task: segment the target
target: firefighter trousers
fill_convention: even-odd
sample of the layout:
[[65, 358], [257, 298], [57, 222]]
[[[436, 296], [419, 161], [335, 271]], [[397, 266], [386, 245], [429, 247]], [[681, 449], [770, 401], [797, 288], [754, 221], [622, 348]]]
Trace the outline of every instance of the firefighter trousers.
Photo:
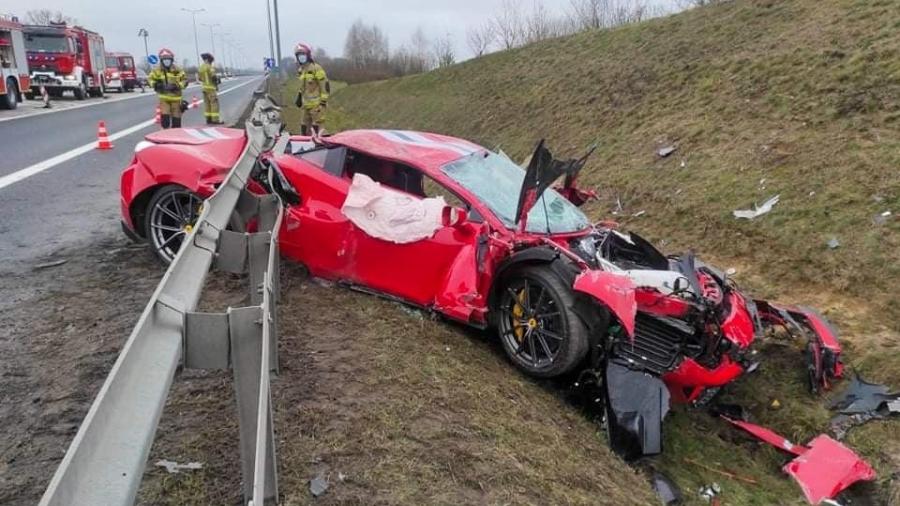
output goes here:
[[175, 101], [164, 99], [160, 99], [159, 106], [160, 104], [161, 124], [162, 128], [177, 128], [181, 126], [181, 118], [182, 116], [181, 103], [180, 99]]
[[204, 110], [204, 114], [207, 123], [217, 123], [220, 121], [219, 102], [216, 89], [207, 89], [203, 91], [205, 109]]

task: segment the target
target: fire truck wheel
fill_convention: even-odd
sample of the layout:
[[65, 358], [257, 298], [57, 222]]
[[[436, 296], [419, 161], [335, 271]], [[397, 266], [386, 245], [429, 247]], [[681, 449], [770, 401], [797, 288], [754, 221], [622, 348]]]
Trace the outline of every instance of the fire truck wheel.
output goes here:
[[11, 78], [7, 80], [6, 87], [7, 91], [3, 105], [5, 109], [11, 110], [16, 109], [18, 102], [18, 89], [16, 83], [14, 79]]
[[87, 96], [87, 89], [84, 83], [80, 83], [79, 87], [74, 90], [74, 95], [77, 100], [84, 100]]
[[35, 96], [33, 93], [29, 92], [25, 92], [24, 94], [24, 98], [27, 100], [34, 100]]

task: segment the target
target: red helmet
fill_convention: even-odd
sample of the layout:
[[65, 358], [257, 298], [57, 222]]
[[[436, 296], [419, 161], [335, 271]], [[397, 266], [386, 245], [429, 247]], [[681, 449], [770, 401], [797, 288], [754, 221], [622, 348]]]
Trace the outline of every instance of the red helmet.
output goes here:
[[312, 50], [310, 46], [304, 43], [298, 43], [295, 48], [294, 52], [295, 56], [301, 53], [305, 53], [308, 57], [312, 57]]
[[159, 51], [158, 55], [160, 59], [167, 58], [175, 59], [174, 58], [174, 54], [170, 49], [166, 48], [163, 48]]

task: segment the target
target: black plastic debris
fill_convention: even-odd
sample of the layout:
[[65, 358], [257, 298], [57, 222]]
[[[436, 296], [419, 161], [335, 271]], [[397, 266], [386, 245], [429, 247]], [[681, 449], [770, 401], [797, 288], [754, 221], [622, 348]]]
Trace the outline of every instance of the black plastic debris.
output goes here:
[[670, 395], [664, 383], [657, 377], [627, 367], [614, 362], [608, 362], [606, 370], [606, 407], [610, 448], [628, 461], [642, 456], [659, 454], [662, 450], [662, 437], [661, 430], [662, 422], [669, 409]]
[[683, 495], [679, 487], [667, 476], [657, 471], [652, 475], [652, 485], [657, 495], [664, 506], [677, 505], [683, 503]]
[[735, 420], [749, 421], [749, 415], [743, 406], [737, 404], [721, 403], [715, 403], [717, 404], [710, 405], [708, 409], [708, 413], [715, 418], [726, 417]]
[[829, 409], [839, 412], [830, 420], [830, 428], [836, 440], [843, 440], [851, 429], [873, 420], [880, 420], [900, 415], [900, 393], [889, 393], [890, 388], [884, 385], [867, 382], [855, 375], [847, 389], [829, 405]]

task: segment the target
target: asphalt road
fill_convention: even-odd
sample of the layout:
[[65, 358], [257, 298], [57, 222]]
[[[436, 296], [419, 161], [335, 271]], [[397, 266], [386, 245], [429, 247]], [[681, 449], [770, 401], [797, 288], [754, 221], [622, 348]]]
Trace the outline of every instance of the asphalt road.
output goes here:
[[[147, 134], [159, 128], [156, 124], [140, 126], [153, 118], [157, 101], [152, 93], [132, 98], [121, 97], [82, 107], [61, 106], [51, 112], [36, 111], [32, 114], [11, 116], [7, 121], [0, 110], [0, 273], [21, 268], [23, 264], [33, 264], [62, 248], [79, 247], [113, 233], [121, 233], [119, 223], [119, 174], [132, 158], [134, 145]], [[223, 83], [220, 93], [221, 118], [227, 123], [236, 119], [248, 102], [262, 76], [239, 78]], [[122, 131], [133, 131], [114, 140], [114, 149], [108, 152], [84, 148], [96, 141], [98, 121], [104, 120], [111, 137]], [[205, 124], [201, 107], [187, 111], [183, 121], [185, 127]], [[186, 90], [187, 99], [195, 95], [202, 100], [199, 87]]]

